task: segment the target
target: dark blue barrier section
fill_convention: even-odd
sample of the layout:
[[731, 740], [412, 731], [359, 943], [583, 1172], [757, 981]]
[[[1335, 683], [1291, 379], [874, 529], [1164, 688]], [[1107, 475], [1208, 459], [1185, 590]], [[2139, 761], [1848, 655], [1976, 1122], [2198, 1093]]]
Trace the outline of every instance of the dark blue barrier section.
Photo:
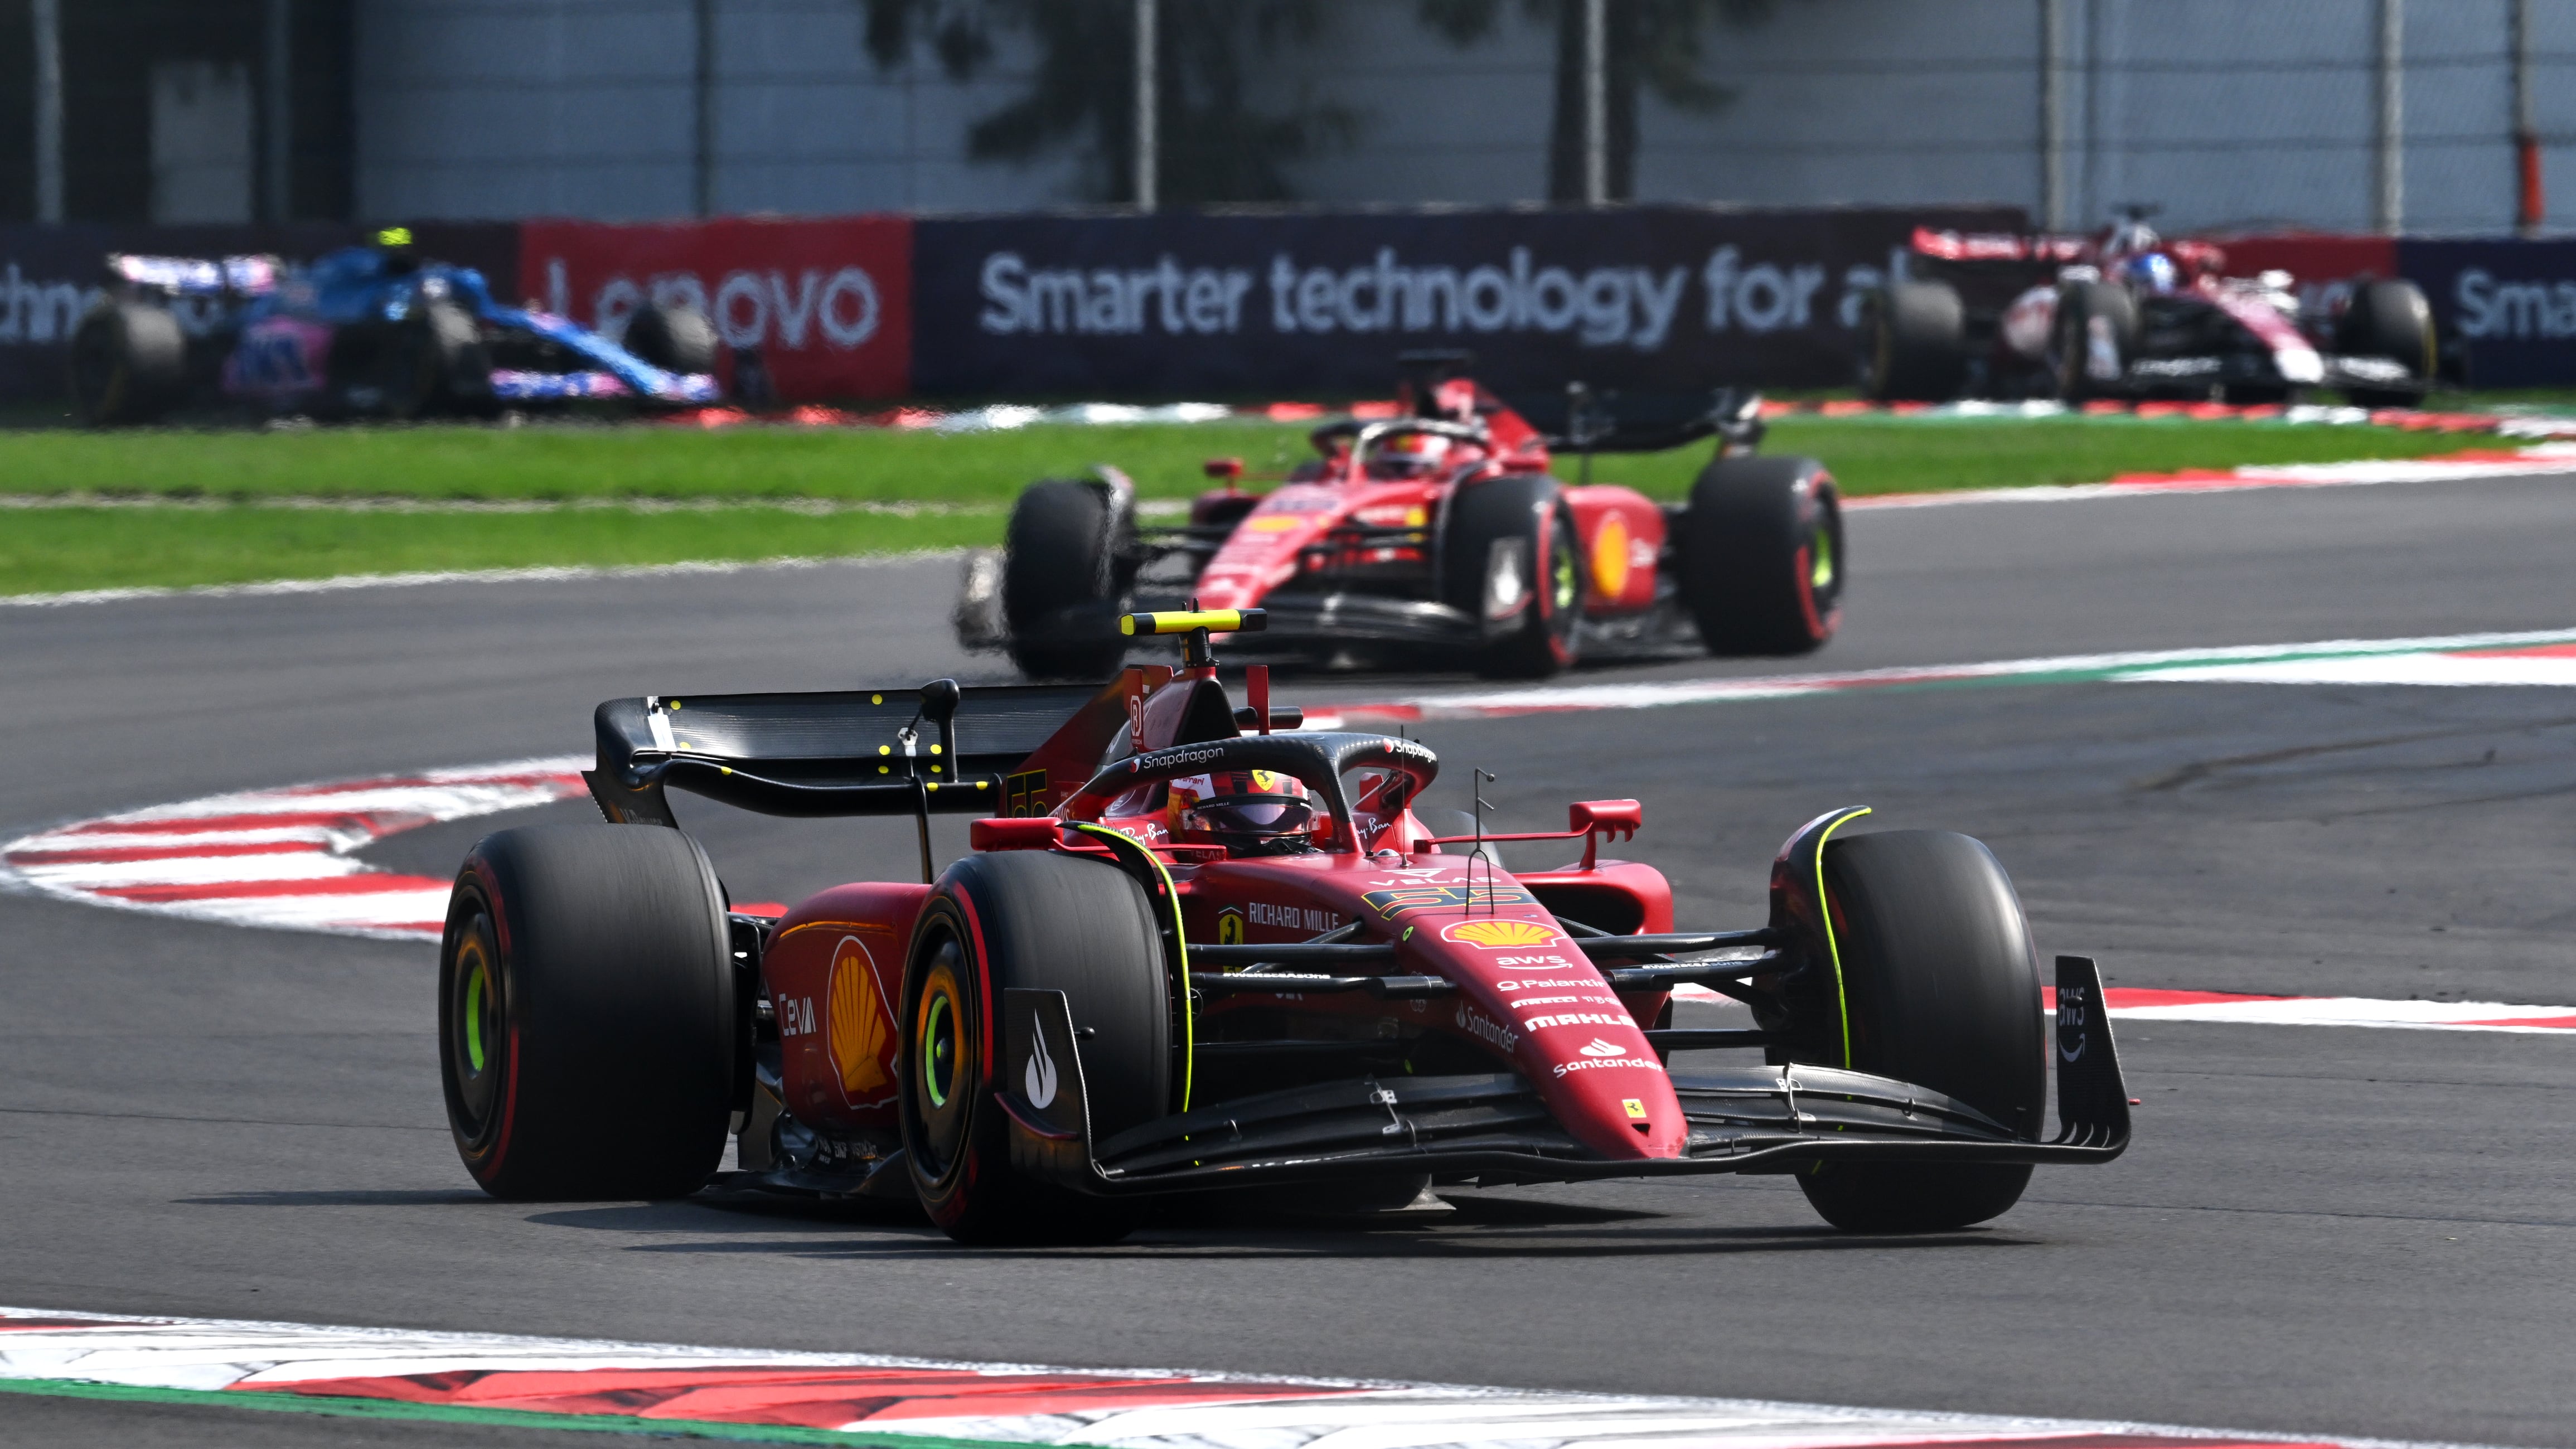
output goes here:
[[2576, 239], [2531, 239], [2400, 240], [2397, 245], [2399, 271], [2422, 287], [2431, 303], [2445, 348], [2457, 347], [2463, 381], [2478, 389], [2576, 384]]
[[1916, 225], [2007, 231], [2027, 225], [2016, 207], [1828, 208], [1792, 210], [1641, 207], [1604, 210], [1492, 210], [922, 219], [915, 228], [913, 388], [934, 395], [1369, 393], [1391, 389], [1403, 350], [1472, 349], [1479, 379], [1504, 390], [1553, 389], [1578, 378], [1596, 386], [1668, 393], [1716, 385], [1837, 386], [1853, 380], [1858, 295], [1875, 284]]

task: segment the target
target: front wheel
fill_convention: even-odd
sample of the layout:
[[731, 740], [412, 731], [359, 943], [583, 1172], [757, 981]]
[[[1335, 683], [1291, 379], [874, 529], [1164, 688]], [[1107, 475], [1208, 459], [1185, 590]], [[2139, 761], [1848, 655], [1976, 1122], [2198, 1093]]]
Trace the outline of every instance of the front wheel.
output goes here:
[[1078, 1043], [1053, 1043], [1053, 1052], [1078, 1050], [1094, 1142], [1175, 1111], [1173, 996], [1151, 902], [1135, 880], [1113, 865], [1046, 852], [1004, 852], [969, 856], [949, 869], [923, 911], [910, 953], [899, 1019], [906, 1033], [899, 1058], [899, 1114], [910, 1179], [928, 1215], [949, 1237], [971, 1244], [1103, 1243], [1126, 1236], [1142, 1217], [1137, 1203], [1090, 1196], [1025, 1175], [1011, 1164], [1008, 1115], [997, 1097], [1002, 1088], [1039, 1069], [1028, 1062], [1002, 1063], [1004, 992], [1014, 988], [1064, 992]]
[[[2037, 967], [2025, 919], [2007, 875], [1982, 842], [1949, 831], [1894, 831], [1833, 840], [1823, 849], [1823, 887], [1839, 992], [1818, 1004], [1795, 1059], [1872, 1073], [1931, 1088], [1979, 1110], [2025, 1140], [2036, 1140], [2046, 1099], [2044, 1028]], [[1799, 1184], [1820, 1216], [1846, 1231], [1903, 1232], [1953, 1230], [1998, 1216], [2016, 1203], [2031, 1176], [2028, 1164], [1943, 1164], [1828, 1161], [1798, 1175]]]
[[1802, 457], [1720, 457], [1705, 468], [1677, 525], [1679, 588], [1709, 653], [1717, 655], [1791, 655], [1809, 653], [1825, 644], [1838, 629], [1848, 561], [1836, 483], [1820, 462]]
[[1507, 475], [1461, 486], [1449, 501], [1442, 529], [1440, 568], [1444, 601], [1468, 615], [1482, 628], [1485, 639], [1474, 660], [1478, 672], [1492, 677], [1541, 678], [1571, 667], [1578, 659], [1585, 572], [1572, 516], [1555, 481], [1528, 475]]
[[687, 1195], [702, 1185], [721, 1162], [739, 1059], [735, 986], [724, 903], [711, 866], [691, 838], [672, 828], [592, 824], [519, 828], [488, 835], [471, 849], [452, 892], [439, 962], [439, 1014], [442, 1081], [455, 1145], [469, 1172], [488, 1193], [507, 1200], [655, 1199]]
[[2135, 302], [2127, 291], [2109, 283], [2077, 281], [2064, 284], [2059, 293], [2048, 358], [2060, 400], [2077, 404], [2119, 392], [2137, 341], [2138, 324]]
[[1031, 484], [1017, 500], [1007, 525], [1001, 573], [1000, 601], [1014, 663], [1029, 677], [1094, 681], [1116, 673], [1126, 657], [1126, 642], [1117, 631], [1116, 616], [1132, 579], [1131, 550], [1135, 524], [1123, 496], [1103, 484], [1081, 479], [1050, 479]]
[[2337, 345], [2348, 355], [2388, 359], [2404, 366], [2410, 376], [2406, 381], [2383, 387], [2345, 389], [2352, 404], [2370, 409], [2420, 406], [2437, 364], [2435, 324], [2427, 298], [2413, 282], [2383, 279], [2358, 287], [2337, 328]]

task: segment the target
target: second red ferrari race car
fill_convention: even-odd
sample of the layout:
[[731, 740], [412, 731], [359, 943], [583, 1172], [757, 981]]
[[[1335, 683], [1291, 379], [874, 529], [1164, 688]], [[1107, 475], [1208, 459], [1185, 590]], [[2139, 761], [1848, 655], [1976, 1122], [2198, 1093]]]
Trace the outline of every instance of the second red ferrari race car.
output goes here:
[[[2056, 959], [2057, 1135], [2042, 1139], [2051, 1054], [2033, 945], [2011, 884], [1986, 846], [1947, 831], [1864, 831], [1867, 809], [1830, 809], [1792, 832], [1771, 867], [1768, 921], [1736, 930], [1676, 929], [1667, 877], [1599, 849], [1643, 824], [1636, 800], [1574, 802], [1567, 831], [1504, 835], [1418, 807], [1439, 762], [1419, 741], [1304, 729], [1255, 666], [1239, 706], [1217, 678], [1209, 636], [1258, 633], [1257, 611], [1131, 616], [1129, 637], [1186, 634], [1184, 668], [1131, 668], [1106, 687], [1028, 686], [619, 699], [599, 706], [592, 793], [611, 823], [502, 830], [473, 846], [453, 887], [439, 970], [441, 1067], [453, 1139], [472, 1177], [506, 1200], [685, 1196], [715, 1180], [729, 1133], [738, 1145], [732, 1188], [911, 1203], [964, 1242], [1101, 1242], [1125, 1235], [1155, 1198], [1252, 1188], [1266, 1206], [1399, 1207], [1441, 1188], [1710, 1173], [1790, 1174], [1828, 1222], [1864, 1232], [1954, 1229], [2009, 1210], [2037, 1165], [2106, 1163], [2126, 1148], [2129, 1109], [2091, 960]], [[672, 787], [776, 816], [914, 815], [922, 878], [841, 884], [773, 915], [736, 912], [712, 862], [672, 814]], [[1675, 1029], [1673, 993], [1700, 984], [1750, 1004], [1750, 1028]], [[1503, 870], [1495, 843], [1554, 840], [1578, 857], [1555, 869]], [[972, 814], [971, 854], [934, 870], [931, 814]], [[1743, 1066], [1693, 1066], [1717, 1051], [1751, 1055]]]
[[[1271, 620], [1269, 635], [1245, 644], [1284, 654], [1464, 663], [1489, 676], [1546, 676], [1584, 655], [1703, 647], [1716, 654], [1795, 654], [1816, 650], [1836, 632], [1848, 562], [1835, 480], [1815, 459], [1754, 456], [1764, 428], [1757, 397], [1725, 391], [1653, 417], [1639, 403], [1569, 391], [1555, 435], [1471, 381], [1432, 374], [1404, 389], [1398, 417], [1330, 422], [1311, 434], [1319, 455], [1266, 492], [1242, 488], [1240, 459], [1211, 460], [1221, 486], [1196, 499], [1185, 527], [1140, 525], [1132, 484], [1116, 469], [1032, 484], [1016, 503], [1003, 551], [970, 556], [956, 624], [967, 648], [1005, 648], [1025, 673], [1040, 678], [1102, 679], [1126, 658], [1116, 620], [1132, 608], [1262, 608]], [[1628, 487], [1590, 483], [1592, 454], [1663, 450], [1714, 434], [1720, 447], [1682, 504], [1663, 505]], [[1581, 482], [1552, 476], [1557, 452], [1582, 454]]]

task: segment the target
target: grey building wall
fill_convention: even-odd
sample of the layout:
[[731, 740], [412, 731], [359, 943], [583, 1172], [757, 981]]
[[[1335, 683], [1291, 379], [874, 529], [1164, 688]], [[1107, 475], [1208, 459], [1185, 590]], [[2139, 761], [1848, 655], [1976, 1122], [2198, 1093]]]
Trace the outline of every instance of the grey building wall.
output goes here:
[[[356, 0], [356, 198], [370, 216], [673, 218], [691, 211], [696, 173], [696, 0]], [[1992, 201], [2042, 208], [2040, 0], [1776, 0], [1767, 24], [1714, 31], [1707, 75], [1732, 95], [1714, 114], [1644, 102], [1637, 198], [1758, 203]], [[2161, 203], [2167, 226], [2367, 228], [2372, 218], [2378, 0], [2063, 0], [2067, 213], [2089, 226], [2120, 202]], [[1016, 92], [1034, 58], [1008, 52], [972, 83], [951, 83], [927, 54], [885, 73], [863, 53], [859, 0], [712, 0], [717, 30], [713, 194], [717, 211], [823, 214], [889, 209], [1004, 210], [1078, 202], [1081, 169], [1067, 156], [1025, 166], [967, 162], [967, 127]], [[1454, 47], [1419, 26], [1407, 0], [1336, 0], [1324, 41], [1264, 57], [1256, 99], [1312, 98], [1345, 107], [1359, 122], [1353, 145], [1291, 166], [1303, 198], [1326, 203], [1511, 202], [1544, 198], [1555, 28], [1506, 0], [1496, 35]], [[2514, 202], [2507, 31], [2511, 0], [2414, 0], [2406, 6], [2405, 222], [2414, 231], [2493, 231], [2511, 225]], [[2538, 0], [2538, 92], [2557, 222], [2576, 222], [2576, 0]]]

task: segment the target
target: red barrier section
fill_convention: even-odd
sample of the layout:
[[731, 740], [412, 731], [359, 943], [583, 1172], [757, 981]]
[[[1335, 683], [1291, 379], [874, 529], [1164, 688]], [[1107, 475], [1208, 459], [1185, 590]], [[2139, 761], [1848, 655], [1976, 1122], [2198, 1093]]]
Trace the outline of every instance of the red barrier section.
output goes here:
[[[869, 216], [818, 220], [720, 219], [701, 223], [625, 226], [572, 222], [528, 222], [521, 231], [520, 288], [540, 306], [611, 333], [646, 298], [693, 304], [713, 318], [726, 348], [758, 351], [781, 399], [902, 396], [910, 387], [912, 220], [902, 216]], [[734, 387], [729, 356], [720, 375]]]

